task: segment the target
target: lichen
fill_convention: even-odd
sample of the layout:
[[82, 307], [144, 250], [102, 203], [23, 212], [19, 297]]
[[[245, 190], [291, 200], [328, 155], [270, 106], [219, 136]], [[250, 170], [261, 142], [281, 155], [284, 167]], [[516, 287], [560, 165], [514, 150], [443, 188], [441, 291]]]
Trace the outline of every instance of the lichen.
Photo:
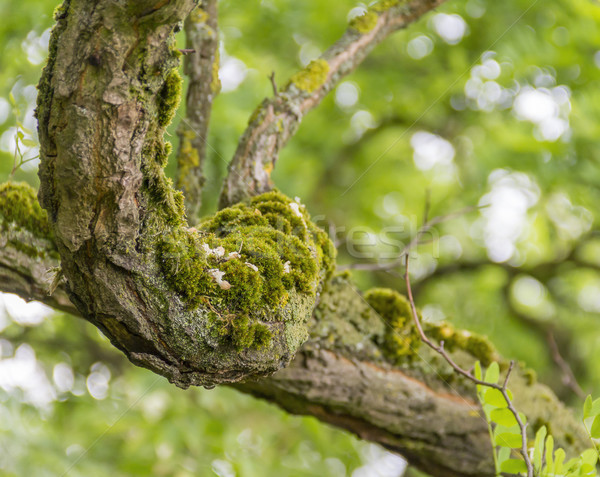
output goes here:
[[378, 314], [385, 323], [387, 325], [385, 331], [381, 345], [384, 356], [393, 363], [398, 364], [412, 358], [415, 354], [421, 342], [418, 332], [411, 317], [411, 312], [410, 305], [407, 299], [399, 293], [390, 289], [377, 288], [369, 290], [365, 295], [365, 298], [368, 303]]
[[168, 126], [174, 117], [175, 113], [180, 102], [182, 90], [182, 79], [177, 69], [174, 68], [170, 70], [166, 76], [164, 84], [157, 97], [158, 118], [158, 122], [160, 126], [164, 127]]
[[0, 185], [0, 218], [30, 232], [37, 237], [49, 239], [52, 236], [47, 217], [46, 211], [42, 209], [37, 199], [35, 190], [29, 185], [25, 183], [18, 183], [8, 182]]
[[302, 70], [291, 77], [290, 82], [295, 85], [299, 89], [308, 92], [313, 92], [325, 83], [329, 70], [329, 64], [324, 59], [318, 59], [312, 61]]
[[215, 58], [212, 64], [212, 68], [211, 89], [212, 93], [215, 95], [219, 93], [221, 89], [221, 84], [219, 76], [219, 71], [220, 57], [218, 47], [215, 53]]
[[197, 229], [177, 228], [166, 234], [159, 243], [159, 263], [171, 288], [176, 291], [191, 309], [203, 305], [216, 313], [215, 326], [238, 347], [263, 346], [269, 341], [270, 331], [264, 324], [277, 316], [286, 316], [286, 320], [305, 320], [306, 316], [296, 313], [282, 313], [292, 294], [302, 294], [314, 299], [322, 282], [333, 273], [335, 249], [324, 232], [312, 223], [304, 207], [279, 192], [273, 191], [256, 197], [247, 202], [222, 210], [199, 225]]
[[363, 34], [369, 32], [375, 27], [377, 23], [378, 17], [377, 13], [370, 11], [365, 11], [364, 14], [353, 18], [349, 23], [349, 27]]
[[190, 21], [194, 23], [205, 23], [208, 19], [208, 13], [200, 7], [196, 7], [190, 12], [189, 17]]

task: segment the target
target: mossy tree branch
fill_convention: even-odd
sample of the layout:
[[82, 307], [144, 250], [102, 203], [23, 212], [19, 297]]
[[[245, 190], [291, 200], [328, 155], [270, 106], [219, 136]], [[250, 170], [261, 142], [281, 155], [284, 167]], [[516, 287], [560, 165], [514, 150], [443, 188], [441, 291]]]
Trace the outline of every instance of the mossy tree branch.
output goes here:
[[222, 208], [250, 197], [271, 190], [272, 186], [270, 176], [279, 155], [279, 151], [296, 132], [304, 115], [317, 106], [326, 94], [334, 88], [344, 76], [350, 73], [364, 60], [374, 47], [395, 31], [404, 28], [444, 2], [446, 0], [412, 0], [407, 2], [394, 0], [384, 0], [373, 6], [362, 16], [351, 21], [348, 29], [340, 39], [307, 67], [293, 76], [283, 90], [273, 97], [263, 101], [251, 116], [248, 127], [241, 138], [229, 168], [220, 197], [220, 204]]
[[[10, 249], [18, 247], [10, 232], [31, 241], [37, 255], [4, 256], [1, 263], [18, 261], [18, 273], [35, 286], [7, 288], [29, 298], [44, 299], [39, 270], [59, 264], [66, 281], [55, 293], [65, 290], [80, 315], [101, 329], [134, 363], [149, 368], [179, 386], [236, 383], [243, 390], [269, 399], [292, 412], [311, 414], [402, 453], [418, 465], [441, 476], [491, 476], [491, 450], [484, 437], [488, 432], [475, 404], [473, 387], [454, 375], [446, 362], [418, 346], [405, 299], [392, 290], [373, 290], [362, 297], [342, 275], [330, 281], [334, 252], [328, 239], [311, 222], [303, 206], [274, 191], [219, 212], [196, 229], [187, 227], [181, 198], [163, 174], [168, 148], [162, 136], [175, 110], [180, 83], [172, 32], [195, 5], [192, 0], [176, 0], [169, 2], [93, 0], [73, 2], [66, 0], [57, 13], [57, 24], [51, 36], [49, 61], [40, 82], [38, 109], [41, 162], [39, 199], [48, 216], [43, 215], [31, 192], [13, 184], [0, 191], [2, 238], [9, 237]], [[575, 450], [585, 445], [585, 432], [547, 389], [532, 382], [526, 372], [516, 372], [513, 383], [519, 406], [532, 422], [550, 423], [558, 441]], [[484, 363], [498, 355], [486, 340], [443, 325], [430, 330], [430, 336], [444, 339], [456, 362], [466, 366], [476, 358]], [[257, 379], [287, 366], [306, 339], [306, 343], [290, 366], [269, 378]], [[295, 77], [296, 84], [307, 88], [308, 77]], [[372, 32], [386, 15], [379, 11]], [[39, 253], [48, 254], [48, 262], [39, 262]], [[429, 8], [436, 2], [420, 2]]]
[[[427, 348], [419, 348], [394, 360], [385, 343], [402, 337], [402, 326], [397, 335], [392, 325], [400, 322], [392, 310], [403, 305], [399, 295], [389, 291], [382, 293], [374, 290], [367, 295], [374, 308], [357, 292], [346, 278], [337, 276], [323, 296], [311, 319], [311, 336], [289, 366], [270, 377], [234, 384], [236, 389], [270, 401], [291, 413], [312, 415], [324, 422], [350, 431], [365, 439], [379, 444], [406, 457], [411, 463], [435, 476], [493, 476], [493, 464], [486, 423], [480, 415], [474, 389], [453, 374], [451, 369], [434, 353]], [[577, 422], [544, 385], [535, 383], [527, 372], [519, 370], [510, 378], [518, 406], [534, 425], [548, 424], [561, 443], [573, 452], [585, 447], [587, 436]], [[0, 289], [18, 294], [27, 300], [34, 299], [51, 304], [43, 285], [27, 289], [11, 287], [11, 283], [1, 280]], [[23, 256], [20, 262], [20, 274], [30, 282], [35, 282], [35, 275], [40, 265], [35, 257]], [[466, 367], [478, 358], [458, 348], [456, 344], [451, 356]], [[430, 330], [452, 343], [458, 342], [450, 328]], [[38, 250], [51, 254], [55, 248], [48, 239]], [[0, 249], [0, 263], [13, 259], [6, 249]], [[78, 314], [77, 310], [67, 303], [62, 309]], [[60, 286], [55, 292], [65, 299], [64, 290]], [[395, 303], [389, 310], [385, 304]]]
[[188, 79], [186, 102], [186, 116], [182, 120], [178, 128], [179, 148], [177, 156], [177, 187], [183, 192], [188, 220], [192, 225], [198, 222], [201, 203], [201, 193], [205, 178], [203, 172], [203, 167], [207, 149], [207, 138], [213, 101], [220, 89], [218, 73], [219, 67], [219, 48], [217, 0], [201, 0], [198, 5], [186, 19], [184, 25], [187, 53], [184, 59], [184, 72]]

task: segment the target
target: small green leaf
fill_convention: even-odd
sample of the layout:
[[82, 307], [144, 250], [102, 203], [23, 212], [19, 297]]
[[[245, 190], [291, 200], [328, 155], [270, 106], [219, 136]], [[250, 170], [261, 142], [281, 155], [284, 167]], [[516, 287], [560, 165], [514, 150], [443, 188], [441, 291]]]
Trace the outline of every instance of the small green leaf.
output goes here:
[[542, 426], [537, 432], [536, 434], [534, 447], [533, 462], [535, 470], [538, 472], [541, 470], [541, 466], [543, 455], [544, 445], [547, 433], [547, 430], [545, 426]]
[[563, 470], [563, 466], [564, 460], [566, 456], [565, 451], [561, 448], [560, 448], [556, 450], [554, 458], [555, 461], [554, 466], [554, 473], [556, 474], [560, 474]]
[[592, 408], [591, 412], [590, 417], [595, 417], [595, 416], [600, 414], [600, 398], [597, 399], [592, 402]]
[[553, 471], [554, 463], [553, 459], [554, 451], [554, 441], [552, 436], [550, 434], [546, 440], [545, 459], [546, 457], [545, 471]]
[[511, 427], [517, 425], [517, 422], [512, 412], [507, 408], [501, 408], [499, 409], [494, 409], [490, 414], [490, 419], [495, 423], [507, 427]]
[[499, 366], [497, 362], [492, 362], [489, 366], [486, 371], [484, 380], [489, 383], [496, 384], [498, 383], [499, 375]]
[[595, 467], [596, 464], [598, 459], [598, 455], [596, 450], [594, 449], [588, 449], [581, 454], [581, 458], [584, 464], [588, 464]]
[[509, 459], [511, 454], [511, 448], [507, 447], [501, 447], [498, 451], [497, 455], [497, 459], [496, 459], [498, 466], [501, 466], [503, 462]]
[[489, 404], [497, 408], [507, 408], [507, 403], [502, 393], [497, 389], [490, 388], [485, 392], [484, 397], [484, 401]]
[[596, 475], [596, 471], [595, 466], [591, 465], [587, 463], [583, 463], [579, 471], [579, 475], [582, 476], [592, 476]]
[[527, 467], [524, 461], [517, 459], [508, 459], [502, 463], [501, 467], [501, 471], [506, 473], [513, 474], [517, 474], [523, 472], [523, 473], [527, 472]]
[[522, 438], [521, 434], [509, 433], [501, 433], [495, 437], [495, 444], [504, 447], [517, 448], [521, 448], [522, 444]]
[[592, 438], [596, 439], [600, 438], [600, 415], [599, 415], [594, 418], [594, 420], [591, 429], [590, 434]]
[[474, 365], [474, 375], [476, 379], [481, 380], [482, 380], [482, 372], [481, 365], [479, 361], [476, 361]]

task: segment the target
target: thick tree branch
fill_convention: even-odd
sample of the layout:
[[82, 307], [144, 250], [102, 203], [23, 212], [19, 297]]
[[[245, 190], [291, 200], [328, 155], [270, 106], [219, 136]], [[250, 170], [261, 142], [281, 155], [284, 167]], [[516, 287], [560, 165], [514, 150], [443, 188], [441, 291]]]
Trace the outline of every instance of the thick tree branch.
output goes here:
[[[346, 279], [340, 277], [333, 280], [329, 288], [322, 296], [311, 323], [311, 337], [290, 365], [268, 378], [234, 385], [237, 389], [268, 400], [292, 413], [312, 415], [324, 422], [350, 431], [365, 439], [379, 444], [406, 457], [411, 463], [437, 476], [493, 476], [493, 464], [486, 423], [480, 415], [474, 389], [468, 383], [454, 376], [448, 365], [427, 348], [417, 348], [414, 355], [395, 365], [386, 360], [380, 345], [387, 334], [395, 332], [386, 318], [376, 313]], [[574, 452], [586, 446], [587, 436], [578, 423], [545, 386], [533, 383], [527, 373], [517, 370], [511, 380], [518, 408], [528, 416], [530, 422], [550, 423], [558, 439]], [[56, 266], [58, 262], [55, 257], [41, 264], [35, 256], [23, 255], [18, 259], [20, 274], [26, 283], [34, 283], [30, 288], [17, 287], [3, 279], [0, 283], [0, 290], [14, 292], [28, 300], [34, 299], [51, 305], [43, 284], [37, 282], [36, 276], [47, 266]], [[460, 350], [454, 350], [452, 357], [467, 368], [477, 358]], [[51, 239], [35, 243], [39, 254], [52, 255], [56, 251]], [[65, 292], [62, 284], [56, 291], [61, 298], [60, 308], [78, 314], [71, 305], [64, 303]], [[6, 248], [0, 248], [0, 263], [11, 262], [15, 255]], [[5, 267], [1, 267], [3, 277]]]
[[188, 221], [192, 224], [197, 223], [201, 204], [201, 194], [204, 181], [203, 168], [207, 147], [207, 140], [212, 104], [220, 89], [218, 74], [219, 66], [219, 50], [217, 0], [201, 0], [199, 4], [185, 20], [186, 49], [191, 51], [184, 57], [184, 71], [189, 81], [186, 99], [186, 116], [179, 125], [178, 134], [180, 143], [177, 158], [178, 169], [177, 186], [184, 194]]
[[269, 99], [265, 99], [252, 116], [248, 127], [241, 138], [226, 177], [220, 199], [221, 208], [230, 205], [249, 197], [270, 190], [272, 186], [270, 176], [278, 157], [279, 151], [297, 130], [302, 119], [309, 111], [318, 105], [325, 95], [335, 87], [343, 77], [350, 73], [362, 62], [375, 46], [392, 33], [407, 26], [441, 4], [445, 0], [413, 0], [407, 3], [392, 1], [383, 1], [373, 7], [363, 16], [353, 20], [345, 34], [317, 60], [313, 62], [304, 70], [295, 75], [279, 94]]

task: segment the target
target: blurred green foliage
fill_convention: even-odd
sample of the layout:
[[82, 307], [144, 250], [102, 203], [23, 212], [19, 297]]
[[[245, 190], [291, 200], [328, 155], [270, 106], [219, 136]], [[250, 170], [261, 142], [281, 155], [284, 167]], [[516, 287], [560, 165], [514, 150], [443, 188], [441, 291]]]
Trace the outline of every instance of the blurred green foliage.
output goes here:
[[[425, 237], [412, 268], [418, 303], [428, 320], [448, 319], [456, 325], [490, 336], [504, 355], [524, 361], [566, 401], [575, 401], [574, 393], [564, 384], [546, 338], [550, 330], [584, 390], [600, 394], [599, 332], [600, 292], [598, 227], [600, 171], [600, 4], [591, 0], [510, 0], [452, 0], [408, 29], [388, 39], [314, 111], [305, 116], [299, 132], [283, 152], [273, 176], [277, 186], [289, 196], [300, 196], [320, 225], [331, 228], [340, 244], [340, 264], [392, 261], [421, 224], [427, 202], [429, 218], [455, 212], [467, 206], [488, 205], [443, 223]], [[241, 475], [348, 475], [367, 460], [365, 444], [309, 419], [289, 417], [273, 407], [226, 389], [181, 391], [124, 361], [90, 326], [60, 314], [33, 327], [11, 322], [2, 332], [4, 359], [10, 359], [20, 343], [28, 343], [48, 377], [59, 361], [73, 367], [80, 392], [57, 393], [58, 401], [40, 410], [16, 389], [0, 393], [0, 451], [6, 475], [60, 475], [98, 436], [100, 440], [76, 464], [67, 475]], [[248, 118], [262, 98], [273, 93], [268, 76], [274, 71], [279, 85], [340, 37], [349, 19], [367, 6], [351, 0], [311, 1], [270, 0], [241, 2], [221, 0], [220, 7], [222, 93], [215, 102], [209, 140], [204, 214], [214, 211], [220, 184]], [[13, 165], [13, 146], [18, 122], [34, 132], [35, 86], [43, 64], [55, 1], [48, 0], [8, 0], [0, 4], [0, 45], [0, 182], [7, 180]], [[94, 363], [104, 363], [111, 375], [107, 398], [96, 401], [82, 384]], [[354, 273], [362, 288], [386, 286], [402, 290], [401, 268], [384, 271]], [[15, 178], [37, 184], [34, 160], [16, 171]], [[171, 128], [171, 141], [179, 119], [186, 112], [180, 109]], [[33, 146], [24, 152], [26, 158], [38, 154]], [[24, 139], [36, 140], [33, 132]]]

